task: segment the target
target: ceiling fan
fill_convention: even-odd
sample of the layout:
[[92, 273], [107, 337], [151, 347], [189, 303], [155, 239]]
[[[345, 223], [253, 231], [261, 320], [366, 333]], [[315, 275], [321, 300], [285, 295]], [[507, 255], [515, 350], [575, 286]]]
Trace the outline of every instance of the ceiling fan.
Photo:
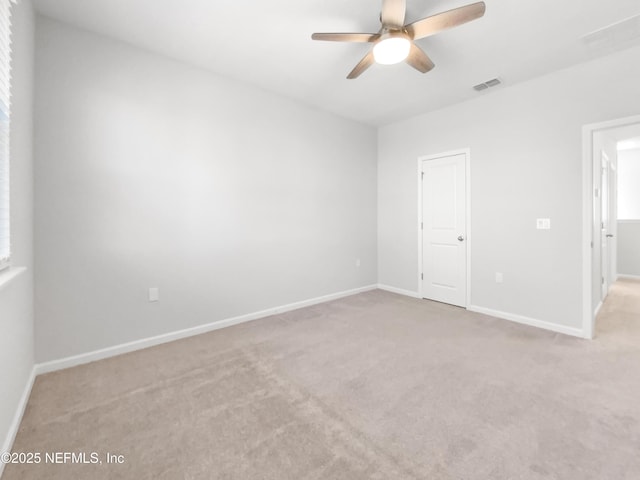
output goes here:
[[484, 16], [486, 6], [482, 1], [440, 13], [405, 25], [406, 0], [383, 0], [380, 18], [382, 28], [376, 33], [313, 33], [312, 40], [373, 43], [373, 47], [348, 75], [347, 79], [355, 79], [374, 63], [389, 65], [404, 61], [414, 68], [423, 73], [430, 71], [435, 65], [422, 49], [416, 45], [415, 41]]

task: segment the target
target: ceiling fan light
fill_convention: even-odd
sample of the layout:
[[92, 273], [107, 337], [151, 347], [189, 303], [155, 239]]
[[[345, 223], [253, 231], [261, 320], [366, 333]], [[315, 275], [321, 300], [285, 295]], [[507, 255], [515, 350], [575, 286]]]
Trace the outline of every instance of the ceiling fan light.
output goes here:
[[389, 37], [381, 40], [373, 46], [373, 55], [376, 63], [384, 65], [391, 65], [399, 63], [405, 60], [409, 54], [411, 46], [411, 43], [409, 39], [402, 37]]

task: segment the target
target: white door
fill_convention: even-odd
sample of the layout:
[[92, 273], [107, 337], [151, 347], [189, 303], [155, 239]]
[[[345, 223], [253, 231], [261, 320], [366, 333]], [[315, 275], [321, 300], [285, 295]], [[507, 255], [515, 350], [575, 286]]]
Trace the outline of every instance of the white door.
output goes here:
[[617, 167], [617, 161], [609, 161], [609, 216], [608, 245], [609, 272], [608, 280], [610, 285], [614, 283], [617, 279], [617, 184], [618, 180]]
[[610, 161], [603, 150], [601, 153], [601, 249], [601, 267], [602, 301], [607, 297], [611, 281], [610, 274], [611, 246], [610, 219], [610, 207], [611, 203], [610, 198]]
[[421, 181], [422, 189], [422, 271], [421, 275], [422, 287], [422, 297], [459, 306], [466, 306], [467, 265], [466, 230], [466, 154], [463, 153], [444, 157], [422, 161]]

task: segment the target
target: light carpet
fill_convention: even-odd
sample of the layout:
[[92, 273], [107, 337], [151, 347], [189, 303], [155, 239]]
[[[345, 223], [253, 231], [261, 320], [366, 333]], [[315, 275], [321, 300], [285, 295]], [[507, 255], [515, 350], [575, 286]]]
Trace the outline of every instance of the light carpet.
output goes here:
[[[7, 465], [3, 479], [246, 479], [301, 480], [324, 479], [475, 479], [508, 480], [522, 479], [637, 480], [640, 476], [640, 282], [618, 281], [600, 315], [596, 340], [588, 341], [523, 326], [443, 304], [409, 298], [382, 291], [372, 291], [43, 376], [38, 376], [14, 446], [14, 452], [72, 452], [97, 455], [102, 464], [51, 463]], [[121, 455], [125, 463], [106, 463], [106, 453]]]

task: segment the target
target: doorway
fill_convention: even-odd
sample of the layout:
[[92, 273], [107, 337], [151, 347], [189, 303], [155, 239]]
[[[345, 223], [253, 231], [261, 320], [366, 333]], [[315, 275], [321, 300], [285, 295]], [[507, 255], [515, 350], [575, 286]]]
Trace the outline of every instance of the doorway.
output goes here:
[[640, 125], [638, 125], [633, 136], [618, 142], [617, 220], [617, 232], [615, 245], [617, 249], [617, 278], [622, 277], [631, 280], [640, 280], [640, 188], [637, 188], [640, 184]]
[[[622, 262], [619, 251], [621, 245], [620, 226], [625, 224], [618, 212], [618, 203], [619, 183], [629, 176], [622, 171], [619, 164], [620, 154], [620, 146], [626, 139], [635, 138], [640, 141], [640, 115], [596, 124], [583, 126], [583, 328], [585, 337], [593, 338], [596, 318], [611, 288], [619, 276]], [[632, 190], [637, 192], [637, 186]]]
[[469, 303], [469, 255], [470, 251], [469, 234], [469, 150], [465, 149], [436, 155], [420, 157], [418, 161], [419, 201], [419, 283], [420, 297], [466, 308]]

